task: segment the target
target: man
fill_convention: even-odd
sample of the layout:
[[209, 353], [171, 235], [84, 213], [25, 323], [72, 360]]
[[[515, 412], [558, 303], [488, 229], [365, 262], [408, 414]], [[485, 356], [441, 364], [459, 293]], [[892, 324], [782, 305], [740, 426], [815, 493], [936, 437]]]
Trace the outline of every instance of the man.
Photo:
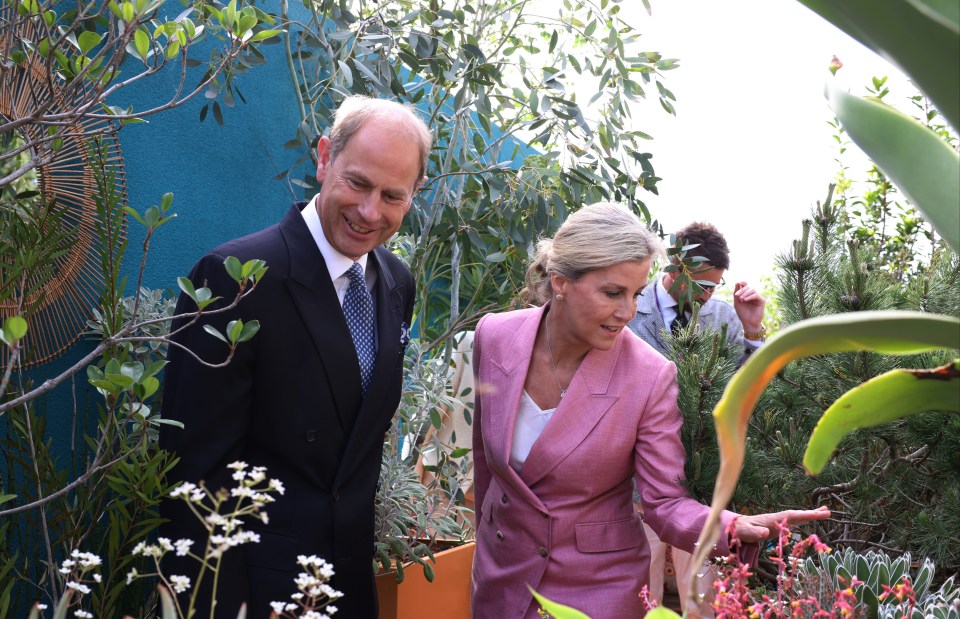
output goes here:
[[[715, 290], [724, 284], [724, 273], [729, 267], [729, 251], [725, 238], [713, 225], [706, 223], [693, 223], [675, 233], [675, 237], [685, 245], [699, 245], [689, 251], [689, 255], [706, 258], [691, 275], [705, 289], [694, 298], [699, 307], [697, 322], [703, 330], [718, 331], [725, 325], [727, 329], [726, 336], [730, 346], [740, 351], [738, 366], [743, 364], [752, 352], [764, 343], [765, 331], [762, 323], [766, 300], [743, 281], [735, 283], [733, 307], [721, 300], [712, 298]], [[628, 325], [630, 329], [664, 356], [669, 358], [667, 340], [692, 320], [692, 308], [685, 306], [683, 314], [679, 314], [680, 298], [686, 298], [685, 286], [672, 287], [680, 271], [672, 271], [666, 273], [644, 289], [637, 301], [637, 314]], [[660, 541], [650, 527], [643, 525], [651, 548], [650, 595], [654, 601], [662, 602], [667, 545]], [[675, 548], [671, 548], [681, 603], [686, 600], [691, 555]], [[700, 595], [709, 594], [711, 577], [701, 579]], [[635, 502], [639, 504], [639, 497], [635, 494]]]
[[[380, 470], [383, 436], [399, 403], [406, 341], [414, 302], [414, 280], [408, 269], [382, 245], [397, 231], [423, 178], [432, 138], [427, 127], [412, 109], [393, 102], [353, 96], [339, 107], [329, 136], [319, 139], [317, 177], [323, 187], [310, 203], [296, 203], [279, 224], [221, 246], [200, 260], [190, 276], [196, 286], [207, 285], [215, 295], [232, 300], [238, 288], [222, 267], [225, 256], [265, 260], [269, 269], [253, 292], [234, 311], [202, 318], [222, 331], [230, 319], [259, 320], [261, 328], [253, 340], [238, 347], [236, 356], [224, 369], [207, 368], [177, 346], [171, 346], [164, 398], [164, 416], [183, 422], [184, 429], [164, 428], [160, 444], [181, 458], [170, 479], [204, 483], [211, 489], [234, 486], [227, 465], [237, 460], [267, 468], [267, 476], [282, 481], [286, 492], [266, 508], [270, 522], [247, 525], [261, 540], [226, 551], [219, 578], [216, 617], [236, 618], [241, 602], [248, 602], [248, 618], [266, 618], [272, 601], [288, 601], [295, 591], [296, 555], [319, 555], [335, 566], [331, 585], [345, 595], [334, 603], [345, 619], [376, 619], [378, 611], [372, 567], [375, 493]], [[163, 515], [171, 519], [160, 535], [195, 539], [194, 551], [200, 553], [207, 536], [181, 502], [164, 501]], [[221, 362], [225, 356], [224, 345], [197, 324], [176, 335], [175, 341], [208, 362]], [[194, 562], [166, 565], [166, 573], [196, 575]], [[177, 313], [196, 309], [182, 295]]]
[[[726, 324], [728, 342], [737, 349], [742, 350], [739, 366], [761, 345], [766, 335], [762, 322], [766, 300], [743, 281], [735, 283], [733, 307], [721, 300], [712, 298], [714, 291], [725, 284], [723, 276], [729, 265], [729, 253], [726, 240], [713, 225], [706, 223], [693, 223], [674, 234], [685, 245], [699, 244], [689, 252], [693, 256], [703, 256], [706, 260], [691, 274], [705, 289], [694, 299], [700, 307], [697, 322], [704, 329], [719, 330]], [[642, 292], [637, 303], [637, 315], [629, 324], [630, 329], [666, 357], [669, 334], [686, 325], [692, 316], [690, 306], [685, 307], [684, 314], [678, 314], [679, 301], [687, 293], [682, 286], [671, 290], [680, 271], [666, 272]]]

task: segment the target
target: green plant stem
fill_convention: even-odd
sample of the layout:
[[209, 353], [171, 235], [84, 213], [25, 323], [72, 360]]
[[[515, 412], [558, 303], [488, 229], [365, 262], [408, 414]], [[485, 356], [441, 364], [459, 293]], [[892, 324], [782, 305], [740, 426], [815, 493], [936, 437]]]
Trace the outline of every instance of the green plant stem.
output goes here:
[[24, 416], [27, 432], [27, 436], [33, 470], [36, 480], [37, 493], [42, 524], [41, 529], [44, 540], [44, 545], [47, 556], [47, 568], [51, 586], [54, 592], [54, 599], [59, 598], [64, 592], [59, 586], [60, 582], [57, 576], [57, 566], [53, 559], [52, 544], [50, 538], [45, 505], [50, 499], [44, 497], [40, 473], [37, 463], [38, 459], [31, 421], [31, 415], [29, 407], [24, 404]]

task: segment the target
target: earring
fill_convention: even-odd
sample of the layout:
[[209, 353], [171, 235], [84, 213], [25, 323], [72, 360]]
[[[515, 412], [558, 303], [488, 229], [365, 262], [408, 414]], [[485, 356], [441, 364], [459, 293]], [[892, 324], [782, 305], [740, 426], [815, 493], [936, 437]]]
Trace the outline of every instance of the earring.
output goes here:
[[555, 297], [557, 301], [562, 301], [564, 297], [564, 295], [560, 294], [556, 294]]

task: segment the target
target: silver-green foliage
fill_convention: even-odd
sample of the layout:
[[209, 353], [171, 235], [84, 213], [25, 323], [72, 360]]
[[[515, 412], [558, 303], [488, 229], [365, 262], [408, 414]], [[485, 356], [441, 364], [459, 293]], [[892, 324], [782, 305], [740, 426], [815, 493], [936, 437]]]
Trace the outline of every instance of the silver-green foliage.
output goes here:
[[[620, 2], [604, 1], [540, 3], [487, 0], [476, 3], [394, 0], [372, 3], [355, 0], [314, 0], [308, 21], [290, 26], [290, 68], [297, 86], [303, 120], [289, 146], [308, 152], [329, 127], [338, 102], [350, 94], [370, 94], [412, 104], [423, 113], [436, 137], [424, 184], [401, 231], [411, 252], [410, 266], [418, 278], [416, 322], [427, 344], [469, 326], [479, 314], [507, 304], [523, 282], [523, 267], [538, 236], [552, 234], [569, 211], [598, 200], [625, 201], [650, 219], [642, 202], [645, 191], [656, 192], [657, 180], [646, 144], [650, 136], [634, 127], [631, 117], [642, 97], [656, 98], [668, 113], [673, 113], [674, 94], [664, 85], [662, 74], [678, 64], [656, 52], [640, 51], [640, 33], [620, 17]], [[292, 181], [304, 185], [316, 184], [310, 176]]]
[[[860, 554], [849, 547], [835, 553], [826, 553], [806, 559], [801, 566], [798, 588], [804, 589], [818, 582], [830, 582], [832, 591], [840, 590], [853, 586], [861, 609], [867, 612], [868, 616], [883, 619], [917, 619], [957, 617], [960, 588], [955, 584], [952, 575], [935, 590], [930, 589], [935, 577], [935, 563], [929, 559], [924, 559], [917, 568], [910, 552], [894, 558], [881, 551], [868, 551]], [[902, 603], [891, 596], [884, 597], [884, 593], [889, 589], [909, 581], [916, 603], [911, 614], [907, 614]], [[854, 579], [860, 584], [854, 586]]]

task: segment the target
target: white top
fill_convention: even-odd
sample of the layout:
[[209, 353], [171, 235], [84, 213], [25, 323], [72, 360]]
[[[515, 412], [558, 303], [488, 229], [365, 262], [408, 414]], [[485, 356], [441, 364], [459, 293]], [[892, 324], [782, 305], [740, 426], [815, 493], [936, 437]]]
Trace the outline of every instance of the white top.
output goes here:
[[513, 442], [510, 457], [510, 466], [519, 473], [534, 443], [542, 433], [556, 409], [541, 410], [524, 389], [523, 389], [515, 425]]
[[[350, 282], [347, 273], [354, 261], [337, 251], [329, 242], [324, 234], [321, 222], [315, 205], [318, 195], [302, 209], [301, 213], [308, 228], [323, 257], [341, 305]], [[357, 260], [364, 272], [365, 283], [369, 291], [373, 290], [377, 276], [376, 269], [366, 269], [368, 256], [365, 254]]]

